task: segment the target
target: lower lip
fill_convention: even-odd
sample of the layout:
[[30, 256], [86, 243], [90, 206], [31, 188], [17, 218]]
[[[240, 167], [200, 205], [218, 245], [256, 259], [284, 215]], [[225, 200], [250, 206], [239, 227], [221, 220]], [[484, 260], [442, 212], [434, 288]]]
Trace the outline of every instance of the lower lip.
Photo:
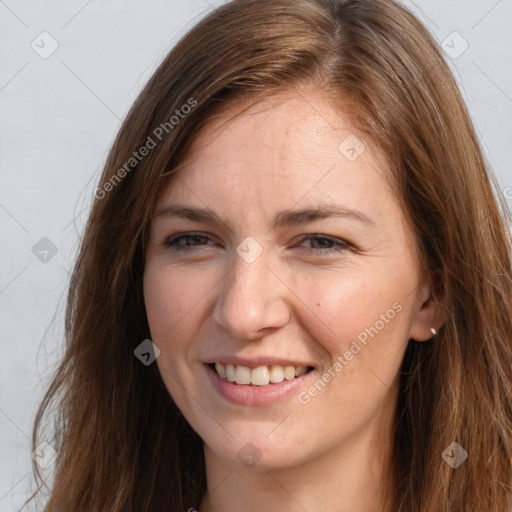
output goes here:
[[270, 384], [263, 386], [234, 384], [222, 378], [208, 364], [204, 364], [207, 374], [213, 386], [219, 394], [231, 402], [242, 405], [267, 405], [275, 403], [294, 393], [316, 370], [311, 371], [299, 377], [297, 377], [289, 381], [285, 380], [279, 383]]

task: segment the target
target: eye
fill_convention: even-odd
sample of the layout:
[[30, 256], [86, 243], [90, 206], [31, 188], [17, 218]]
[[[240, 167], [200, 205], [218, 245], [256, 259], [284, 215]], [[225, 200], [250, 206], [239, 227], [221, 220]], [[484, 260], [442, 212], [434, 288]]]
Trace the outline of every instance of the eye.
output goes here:
[[208, 236], [201, 233], [185, 233], [168, 237], [163, 243], [164, 246], [167, 247], [176, 252], [183, 252], [190, 251], [194, 250], [194, 247], [199, 247], [206, 244], [200, 242], [207, 240], [211, 240]]
[[315, 234], [309, 234], [311, 235], [306, 235], [301, 238], [299, 243], [307, 242], [311, 242], [312, 247], [302, 247], [308, 250], [318, 252], [318, 251], [326, 253], [342, 252], [348, 250], [352, 247], [349, 243], [343, 240], [331, 237], [325, 235]]
[[[301, 237], [299, 243], [299, 247], [308, 251], [312, 251], [318, 253], [337, 253], [349, 250], [352, 246], [347, 242], [343, 240], [319, 234], [309, 234]], [[191, 252], [198, 249], [202, 246], [208, 245], [208, 241], [213, 241], [210, 237], [202, 233], [180, 233], [167, 238], [163, 243], [164, 246], [170, 249], [174, 252]], [[305, 242], [309, 242], [311, 247], [300, 246]]]

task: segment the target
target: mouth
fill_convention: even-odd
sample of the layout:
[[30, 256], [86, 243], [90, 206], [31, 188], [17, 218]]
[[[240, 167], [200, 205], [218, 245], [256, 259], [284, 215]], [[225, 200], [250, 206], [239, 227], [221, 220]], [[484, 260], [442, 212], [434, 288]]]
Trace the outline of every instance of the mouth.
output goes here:
[[221, 397], [234, 404], [244, 406], [271, 406], [293, 396], [299, 389], [308, 385], [318, 378], [318, 369], [311, 366], [283, 366], [275, 364], [269, 365], [261, 365], [253, 367], [229, 363], [203, 363], [209, 381], [213, 388]]
[[292, 366], [270, 365], [263, 365], [252, 368], [243, 365], [227, 364], [219, 363], [211, 363], [207, 365], [222, 379], [233, 384], [249, 386], [270, 386], [282, 383], [284, 381], [293, 381], [314, 370], [313, 366]]

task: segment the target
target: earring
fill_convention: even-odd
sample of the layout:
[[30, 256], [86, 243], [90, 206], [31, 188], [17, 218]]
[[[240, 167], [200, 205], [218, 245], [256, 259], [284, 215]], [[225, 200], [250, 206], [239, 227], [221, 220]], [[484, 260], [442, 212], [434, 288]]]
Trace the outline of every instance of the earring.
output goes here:
[[435, 336], [437, 334], [437, 330], [436, 332], [435, 328], [431, 327], [433, 328], [430, 329], [432, 334]]

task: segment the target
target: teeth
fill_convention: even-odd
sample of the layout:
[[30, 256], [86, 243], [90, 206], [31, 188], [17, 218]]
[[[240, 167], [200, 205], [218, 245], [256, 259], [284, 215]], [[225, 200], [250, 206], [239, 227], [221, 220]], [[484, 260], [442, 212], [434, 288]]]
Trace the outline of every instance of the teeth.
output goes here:
[[300, 367], [288, 366], [284, 367], [279, 365], [267, 366], [260, 366], [252, 369], [241, 365], [215, 363], [215, 369], [220, 377], [237, 384], [250, 384], [258, 386], [264, 386], [270, 383], [279, 383], [285, 380], [290, 380], [303, 375], [307, 372], [307, 366], [301, 366]]
[[250, 384], [251, 382], [251, 372], [250, 368], [239, 365], [236, 367], [235, 374], [235, 382], [238, 384]]
[[217, 363], [215, 364], [215, 368], [220, 377], [225, 378], [226, 378], [226, 371], [223, 364]]
[[270, 380], [268, 366], [261, 366], [256, 368], [255, 368], [250, 372], [251, 376], [250, 378], [251, 384], [260, 386], [269, 384]]
[[295, 377], [299, 377], [304, 374], [306, 373], [307, 369], [305, 366], [301, 366], [303, 367], [299, 367], [295, 368]]
[[284, 378], [287, 380], [292, 380], [294, 377], [295, 379], [295, 367], [291, 366], [287, 366], [284, 370]]
[[[226, 367], [226, 377], [229, 382], [234, 382], [235, 380], [235, 369], [233, 365], [231, 364], [227, 364]], [[224, 366], [223, 365], [219, 363], [220, 366]]]
[[284, 371], [282, 366], [272, 366], [270, 373], [270, 382], [274, 383], [278, 383], [283, 381], [284, 379]]

